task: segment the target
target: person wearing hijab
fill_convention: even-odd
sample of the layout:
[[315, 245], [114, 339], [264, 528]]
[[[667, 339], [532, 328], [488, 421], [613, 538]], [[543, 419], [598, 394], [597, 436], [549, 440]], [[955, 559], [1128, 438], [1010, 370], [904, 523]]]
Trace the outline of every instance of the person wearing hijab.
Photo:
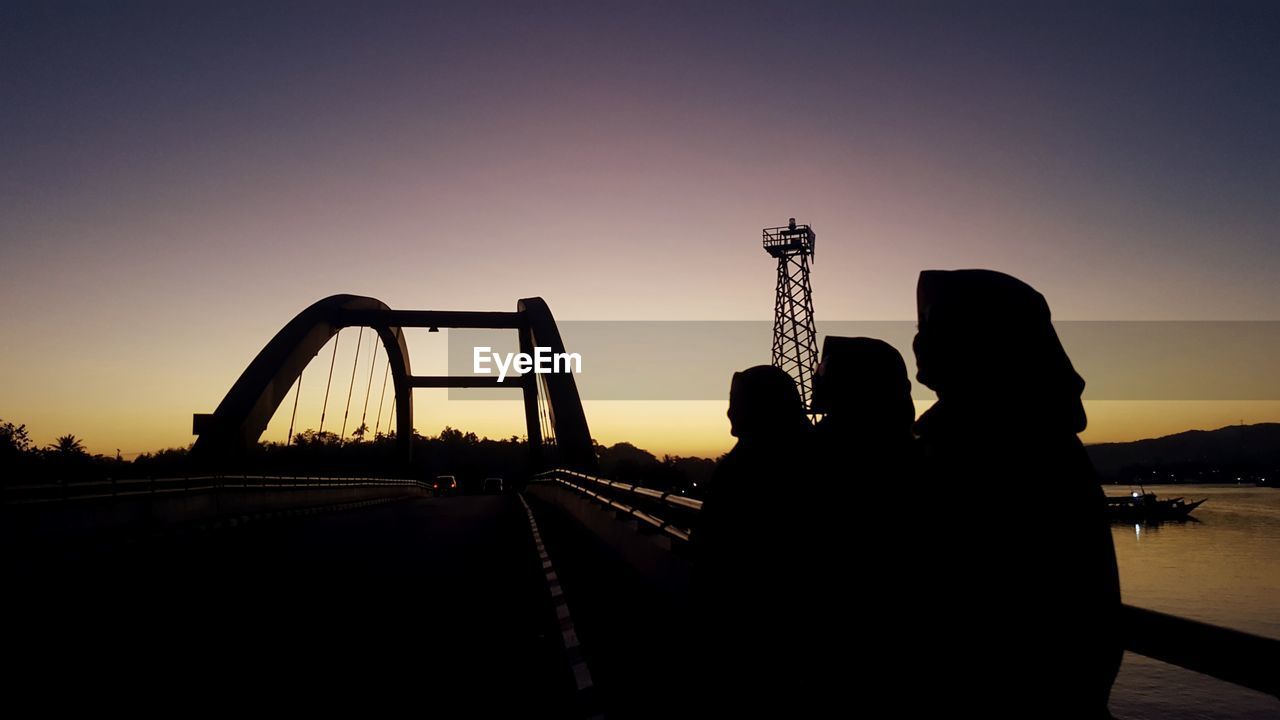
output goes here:
[[776, 366], [755, 366], [732, 376], [728, 414], [736, 444], [717, 464], [698, 522], [691, 535], [694, 565], [694, 613], [700, 638], [696, 652], [703, 667], [702, 712], [715, 714], [786, 705], [794, 697], [804, 659], [796, 657], [791, 621], [804, 599], [796, 596], [794, 571], [797, 567], [798, 529], [804, 525], [797, 506], [812, 476], [812, 428], [792, 378]]
[[906, 366], [901, 354], [890, 344], [874, 338], [827, 336], [814, 382], [813, 410], [823, 415], [815, 430], [820, 469], [811, 535], [813, 552], [805, 554], [813, 567], [805, 573], [816, 601], [809, 623], [829, 642], [852, 650], [841, 664], [833, 661], [819, 668], [823, 684], [839, 687], [856, 678], [856, 685], [879, 697], [902, 696], [911, 680], [907, 667], [913, 661], [918, 594], [914, 587], [917, 569], [908, 541], [915, 537], [912, 519], [900, 510], [915, 489], [913, 424], [916, 416]]
[[908, 462], [914, 438], [912, 432], [915, 410], [905, 363], [900, 353], [886, 342], [874, 338], [829, 336], [825, 340], [814, 384], [813, 411], [824, 416], [816, 427], [817, 442], [832, 475], [856, 475], [863, 483], [878, 479], [894, 480]]
[[936, 554], [927, 572], [935, 611], [927, 620], [931, 636], [924, 652], [934, 663], [935, 702], [952, 713], [977, 713], [987, 717], [1108, 718], [1107, 700], [1123, 654], [1118, 624], [1120, 597], [1116, 560], [1099, 481], [1077, 435], [1087, 423], [1081, 399], [1084, 383], [1073, 367], [1053, 327], [1048, 304], [1042, 295], [1017, 278], [989, 270], [923, 271], [918, 284], [918, 331], [914, 343], [919, 381], [935, 391], [939, 399], [915, 424], [922, 448], [922, 482], [918, 494], [927, 501], [925, 517], [936, 536], [931, 544]]

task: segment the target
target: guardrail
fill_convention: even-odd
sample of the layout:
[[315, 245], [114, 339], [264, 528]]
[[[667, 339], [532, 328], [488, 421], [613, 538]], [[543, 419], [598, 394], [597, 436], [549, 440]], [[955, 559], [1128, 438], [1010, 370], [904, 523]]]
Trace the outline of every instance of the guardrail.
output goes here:
[[365, 487], [415, 487], [429, 489], [430, 485], [417, 479], [295, 476], [219, 475], [185, 477], [91, 481], [87, 482], [14, 485], [4, 487], [1, 496], [5, 505], [21, 505], [96, 500], [108, 498], [196, 492], [226, 489], [317, 489]]
[[1126, 649], [1163, 662], [1188, 669], [1280, 698], [1280, 641], [1134, 606], [1124, 605], [1121, 610]]
[[[1280, 698], [1280, 641], [1130, 605], [1122, 605], [1122, 623], [1125, 648], [1134, 653]], [[703, 502], [692, 498], [593, 476], [565, 469], [555, 469], [536, 475], [535, 479], [554, 482], [592, 498], [678, 540], [687, 542]], [[682, 518], [681, 525], [675, 525], [656, 514], [664, 509], [672, 510]]]
[[305, 509], [346, 506], [359, 507], [370, 501], [430, 493], [430, 486], [415, 479], [302, 476], [216, 475], [20, 485], [0, 488], [0, 542], [54, 547], [84, 542], [92, 538], [114, 538], [143, 535], [186, 526], [199, 527], [286, 514]]
[[[692, 520], [704, 505], [702, 501], [677, 494], [601, 478], [566, 469], [556, 469], [535, 475], [535, 480], [553, 481], [594, 499], [647, 525], [679, 541], [686, 542], [690, 539]], [[655, 513], [669, 510], [681, 519], [679, 524], [669, 522]]]

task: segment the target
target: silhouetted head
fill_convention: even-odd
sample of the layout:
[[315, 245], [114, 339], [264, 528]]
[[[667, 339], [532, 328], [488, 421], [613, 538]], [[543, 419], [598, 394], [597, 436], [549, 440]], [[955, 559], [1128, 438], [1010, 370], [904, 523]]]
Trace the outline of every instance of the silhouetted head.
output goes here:
[[736, 437], [749, 440], [791, 436], [810, 428], [801, 399], [792, 378], [782, 370], [773, 365], [760, 365], [735, 373], [732, 380], [728, 413], [732, 434]]
[[883, 341], [871, 338], [829, 336], [824, 341], [821, 360], [814, 380], [813, 411], [826, 414], [825, 423], [830, 420], [838, 424], [886, 435], [908, 435], [916, 414], [910, 393], [911, 387], [903, 357], [894, 347]]
[[1013, 410], [1080, 432], [1086, 423], [1080, 396], [1085, 383], [1075, 371], [1053, 327], [1049, 307], [1044, 297], [1024, 282], [1003, 273], [986, 270], [928, 271], [921, 272], [917, 289], [918, 330], [914, 343], [919, 381], [934, 390], [942, 401], [950, 401], [998, 412]]

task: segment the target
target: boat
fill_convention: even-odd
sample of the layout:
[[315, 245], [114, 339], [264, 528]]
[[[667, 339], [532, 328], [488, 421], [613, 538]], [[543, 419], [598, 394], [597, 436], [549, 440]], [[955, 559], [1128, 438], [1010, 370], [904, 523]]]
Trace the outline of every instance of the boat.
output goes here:
[[1206, 499], [1188, 502], [1182, 497], [1160, 500], [1155, 493], [1147, 492], [1143, 489], [1124, 496], [1106, 498], [1106, 512], [1111, 521], [1138, 522], [1184, 521], [1189, 519], [1190, 513], [1206, 501]]

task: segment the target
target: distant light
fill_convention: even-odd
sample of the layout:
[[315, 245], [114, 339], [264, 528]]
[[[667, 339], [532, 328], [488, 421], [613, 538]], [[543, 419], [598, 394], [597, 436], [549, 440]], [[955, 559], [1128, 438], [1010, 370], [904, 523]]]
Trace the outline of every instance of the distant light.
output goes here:
[[1132, 497], [1136, 498], [1140, 497], [1140, 493], [1135, 491], [1135, 492], [1132, 493]]

